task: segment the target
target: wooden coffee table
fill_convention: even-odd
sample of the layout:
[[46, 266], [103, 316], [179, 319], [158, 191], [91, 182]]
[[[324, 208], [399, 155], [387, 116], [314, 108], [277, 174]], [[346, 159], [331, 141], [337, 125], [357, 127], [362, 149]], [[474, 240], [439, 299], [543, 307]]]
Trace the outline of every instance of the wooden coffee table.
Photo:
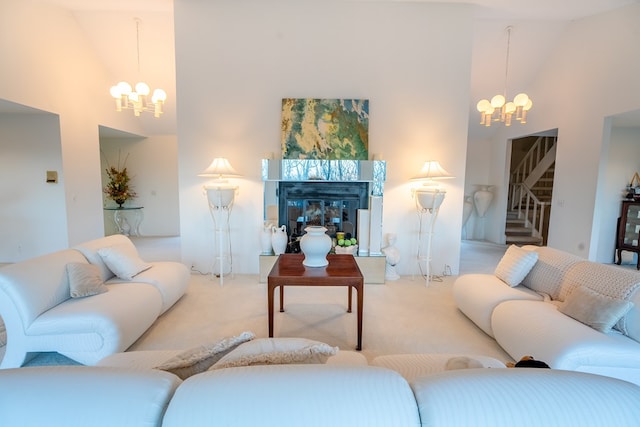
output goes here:
[[284, 286], [348, 286], [348, 307], [347, 312], [351, 312], [352, 302], [352, 289], [355, 288], [357, 292], [357, 345], [356, 350], [361, 350], [362, 346], [363, 301], [364, 281], [360, 270], [353, 256], [345, 254], [330, 254], [326, 257], [329, 263], [326, 267], [306, 267], [301, 263], [304, 259], [304, 254], [280, 254], [268, 276], [267, 284], [268, 294], [268, 317], [269, 337], [273, 337], [274, 315], [274, 289], [280, 287], [280, 312], [284, 312]]

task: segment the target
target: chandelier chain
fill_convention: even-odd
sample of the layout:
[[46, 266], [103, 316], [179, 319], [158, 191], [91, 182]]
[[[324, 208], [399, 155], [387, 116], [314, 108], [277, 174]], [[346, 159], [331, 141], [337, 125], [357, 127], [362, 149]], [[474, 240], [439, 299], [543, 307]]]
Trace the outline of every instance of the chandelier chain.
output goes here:
[[502, 94], [506, 97], [507, 96], [508, 76], [509, 66], [510, 50], [510, 46], [511, 34], [512, 26], [509, 26], [506, 28], [507, 32], [507, 45], [506, 54], [505, 73], [504, 94]]
[[491, 122], [502, 122], [506, 126], [510, 126], [512, 122], [512, 118], [524, 125], [527, 120], [527, 113], [531, 108], [533, 104], [531, 100], [527, 94], [523, 92], [517, 94], [511, 102], [507, 100], [508, 79], [510, 56], [510, 47], [512, 26], [506, 27], [507, 35], [507, 40], [505, 60], [504, 90], [502, 94], [497, 94], [490, 99], [482, 99], [476, 104], [477, 109], [481, 114], [480, 124], [488, 127], [491, 126]]
[[[121, 81], [116, 85], [111, 87], [110, 92], [111, 96], [115, 99], [116, 107], [116, 111], [121, 111], [124, 109], [132, 109], [135, 116], [139, 116], [143, 112], [151, 112], [157, 119], [162, 113], [162, 108], [167, 96], [165, 91], [157, 87], [150, 97], [150, 87], [140, 79], [134, 89], [130, 84], [125, 81]], [[138, 78], [141, 73], [140, 36], [140, 29], [141, 19], [136, 17], [134, 21], [136, 25], [136, 54]]]

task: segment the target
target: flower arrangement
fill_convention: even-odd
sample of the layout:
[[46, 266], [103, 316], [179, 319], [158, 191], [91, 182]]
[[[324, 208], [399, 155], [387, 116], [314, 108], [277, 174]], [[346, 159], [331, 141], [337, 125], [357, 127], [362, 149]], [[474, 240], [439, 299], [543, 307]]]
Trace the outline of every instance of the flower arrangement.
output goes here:
[[128, 154], [124, 162], [122, 170], [120, 167], [120, 162], [118, 159], [118, 166], [116, 167], [108, 165], [106, 171], [109, 181], [107, 185], [104, 189], [104, 192], [108, 198], [116, 202], [121, 207], [128, 199], [132, 199], [136, 197], [136, 193], [132, 189], [129, 184], [130, 180], [126, 166], [125, 167]]

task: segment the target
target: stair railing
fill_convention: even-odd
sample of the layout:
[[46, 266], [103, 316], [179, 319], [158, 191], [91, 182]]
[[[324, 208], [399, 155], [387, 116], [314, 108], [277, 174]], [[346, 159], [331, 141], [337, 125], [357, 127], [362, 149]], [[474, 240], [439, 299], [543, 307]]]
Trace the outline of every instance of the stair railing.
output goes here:
[[542, 232], [543, 228], [546, 203], [539, 200], [524, 183], [512, 184], [510, 209], [517, 211], [518, 219], [524, 219], [525, 223], [525, 227], [531, 227], [531, 236], [536, 237], [542, 237]]
[[[539, 136], [538, 138], [520, 162], [513, 170], [511, 174], [511, 183], [523, 183], [532, 174], [549, 151], [555, 148], [556, 137]], [[536, 174], [539, 175], [546, 170], [546, 166], [541, 170], [543, 171]], [[540, 179], [538, 175], [534, 180]]]

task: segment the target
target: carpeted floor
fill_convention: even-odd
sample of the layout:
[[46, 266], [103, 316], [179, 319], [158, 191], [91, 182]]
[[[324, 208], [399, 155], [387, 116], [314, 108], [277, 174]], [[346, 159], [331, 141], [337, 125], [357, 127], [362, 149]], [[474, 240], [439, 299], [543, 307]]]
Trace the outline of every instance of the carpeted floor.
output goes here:
[[[451, 291], [454, 276], [447, 276], [426, 285], [422, 277], [406, 277], [380, 285], [366, 285], [364, 293], [363, 354], [370, 360], [379, 355], [405, 353], [454, 353], [487, 355], [503, 361], [512, 360], [493, 340], [474, 325], [456, 308]], [[158, 320], [129, 350], [184, 349], [226, 336], [236, 335], [244, 331], [253, 331], [259, 338], [268, 336], [267, 319], [266, 284], [258, 282], [258, 276], [240, 275], [225, 278], [224, 287], [207, 275], [194, 274], [184, 297]], [[344, 287], [329, 288], [286, 287], [285, 313], [275, 313], [275, 337], [301, 337], [318, 340], [348, 350], [354, 350], [356, 342], [356, 313], [346, 313], [347, 291]], [[506, 247], [478, 242], [464, 242], [460, 273], [479, 272], [493, 272]], [[56, 353], [40, 353], [26, 365], [55, 365], [76, 363]]]

